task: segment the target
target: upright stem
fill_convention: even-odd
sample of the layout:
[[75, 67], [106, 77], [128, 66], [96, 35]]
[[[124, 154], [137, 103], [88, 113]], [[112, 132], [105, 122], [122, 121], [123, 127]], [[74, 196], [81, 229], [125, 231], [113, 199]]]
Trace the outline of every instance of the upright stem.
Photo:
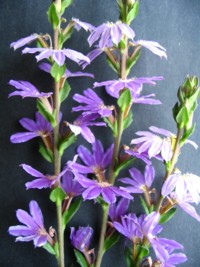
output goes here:
[[[120, 110], [119, 109], [118, 118], [118, 127], [117, 136], [115, 137], [114, 144], [114, 148], [113, 152], [112, 161], [109, 173], [109, 183], [114, 184], [115, 180], [115, 175], [114, 171], [116, 166], [116, 160], [118, 156], [119, 152], [120, 144], [123, 131], [123, 124], [124, 112]], [[102, 262], [103, 254], [104, 241], [106, 232], [108, 215], [108, 207], [104, 207], [103, 212], [102, 226], [101, 231], [99, 243], [98, 254], [96, 262], [95, 267], [100, 267]], [[126, 70], [127, 52], [127, 47], [122, 54], [121, 67], [121, 79], [126, 79]]]
[[[60, 88], [60, 84], [59, 82], [55, 82], [54, 93], [54, 108], [56, 116], [55, 115], [56, 122], [56, 126], [55, 126], [53, 131], [54, 141], [53, 149], [54, 153], [54, 174], [57, 175], [60, 173], [61, 169], [61, 157], [59, 153], [58, 147], [59, 139], [59, 123], [60, 105], [59, 92]], [[58, 231], [59, 252], [58, 263], [58, 267], [63, 267], [65, 266], [64, 261], [64, 233], [62, 223], [62, 205], [57, 205], [57, 211]], [[58, 41], [59, 35], [59, 25], [54, 31], [54, 49], [57, 50], [59, 49]], [[56, 0], [55, 5], [59, 8], [61, 5], [61, 0]]]

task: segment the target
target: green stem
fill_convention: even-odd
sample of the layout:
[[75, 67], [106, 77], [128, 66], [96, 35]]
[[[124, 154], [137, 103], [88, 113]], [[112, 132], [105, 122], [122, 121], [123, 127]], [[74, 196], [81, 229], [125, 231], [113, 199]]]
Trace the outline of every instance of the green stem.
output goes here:
[[[54, 95], [54, 109], [56, 114], [55, 117], [56, 121], [56, 125], [54, 128], [53, 133], [54, 143], [53, 147], [54, 155], [54, 174], [57, 175], [60, 173], [61, 169], [61, 157], [58, 150], [59, 136], [59, 126], [60, 128], [59, 121], [60, 105], [59, 92], [60, 88], [60, 84], [59, 82], [55, 82]], [[59, 250], [58, 265], [59, 267], [63, 267], [65, 266], [64, 259], [64, 232], [62, 222], [62, 205], [58, 205], [56, 206], [57, 210], [57, 218], [58, 236]], [[59, 36], [59, 32], [60, 24], [54, 31], [54, 49], [57, 50], [59, 49], [59, 41], [58, 43]], [[61, 5], [61, 0], [56, 0], [55, 5], [56, 3], [58, 9]]]
[[104, 207], [103, 210], [102, 226], [101, 231], [100, 238], [99, 242], [98, 255], [96, 262], [95, 267], [100, 267], [101, 265], [102, 260], [104, 252], [103, 251], [104, 246], [104, 242], [106, 231], [107, 226], [108, 210], [109, 208], [108, 207]]
[[[120, 110], [119, 109], [118, 118], [118, 131], [114, 141], [114, 148], [113, 152], [112, 161], [109, 173], [109, 183], [114, 184], [116, 176], [115, 173], [116, 162], [118, 157], [121, 139], [123, 131], [123, 126], [124, 112]], [[103, 249], [105, 236], [106, 232], [108, 216], [108, 208], [104, 208], [103, 211], [103, 216], [101, 232], [100, 236], [98, 254], [96, 262], [95, 267], [100, 267], [101, 265], [102, 260], [103, 256]], [[123, 52], [121, 62], [121, 79], [126, 79], [126, 72], [127, 52], [127, 47]], [[127, 44], [127, 39], [126, 42]]]

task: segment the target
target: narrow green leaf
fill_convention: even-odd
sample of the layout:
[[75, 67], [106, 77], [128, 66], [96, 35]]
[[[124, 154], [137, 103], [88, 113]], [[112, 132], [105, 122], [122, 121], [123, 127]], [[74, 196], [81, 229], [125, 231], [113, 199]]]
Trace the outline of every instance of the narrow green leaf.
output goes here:
[[191, 128], [184, 132], [184, 133], [180, 141], [180, 145], [182, 146], [189, 137], [194, 133], [196, 126], [196, 124], [194, 124]]
[[49, 112], [46, 108], [44, 104], [43, 104], [41, 100], [38, 99], [37, 102], [37, 108], [39, 112], [46, 120], [50, 122], [53, 128], [56, 126], [56, 121], [54, 115]]
[[133, 267], [134, 266], [133, 263], [132, 251], [131, 250], [129, 247], [126, 247], [124, 251], [124, 256], [126, 263], [127, 267]]
[[127, 16], [127, 24], [130, 25], [130, 24], [136, 17], [138, 13], [139, 9], [139, 1], [136, 1], [133, 5]]
[[119, 73], [119, 72], [120, 66], [119, 68], [119, 63], [116, 63], [116, 64], [111, 61], [107, 56], [106, 59], [108, 64], [111, 68], [113, 70], [117, 73]]
[[59, 206], [60, 206], [63, 200], [65, 199], [66, 195], [64, 191], [59, 187], [56, 188], [51, 191], [50, 198], [51, 201], [56, 203], [58, 207]]
[[114, 130], [113, 127], [112, 123], [110, 122], [108, 118], [104, 117], [103, 119], [104, 121], [107, 125], [108, 126], [110, 127], [112, 131]]
[[64, 13], [65, 9], [69, 7], [73, 2], [73, 0], [63, 0], [61, 6], [61, 12]]
[[54, 250], [56, 255], [57, 260], [59, 257], [59, 244], [57, 241], [54, 246]]
[[59, 145], [59, 154], [62, 156], [65, 150], [74, 143], [76, 142], [77, 138], [75, 135], [72, 135], [66, 139], [62, 139]]
[[126, 74], [128, 75], [134, 65], [136, 64], [139, 59], [141, 54], [141, 51], [142, 50], [138, 49], [133, 58], [128, 57], [127, 62]]
[[147, 215], [149, 214], [149, 210], [147, 205], [145, 201], [141, 195], [140, 198], [141, 204], [144, 210]]
[[47, 12], [48, 18], [48, 19], [50, 23], [53, 27], [55, 29], [58, 27], [59, 23], [59, 17], [57, 13], [56, 7], [54, 3], [52, 3], [49, 8]]
[[82, 200], [83, 199], [79, 198], [77, 199], [70, 205], [69, 209], [64, 212], [63, 215], [63, 219], [62, 217], [63, 223], [63, 227], [65, 230], [65, 228], [67, 224], [76, 213], [79, 209], [81, 205], [82, 201]]
[[124, 119], [123, 124], [123, 129], [125, 129], [129, 127], [133, 121], [133, 114], [131, 110], [130, 111], [127, 117]]
[[39, 147], [39, 152], [43, 157], [45, 160], [51, 163], [53, 163], [53, 152], [49, 149], [46, 148], [44, 144], [41, 143]]
[[181, 124], [181, 128], [187, 124], [189, 120], [189, 115], [186, 107], [184, 105], [179, 111], [176, 117], [176, 121], [180, 126]]
[[59, 47], [63, 47], [63, 45], [71, 36], [73, 31], [73, 27], [72, 27], [67, 31], [66, 35], [65, 33], [64, 35], [62, 31], [59, 35]]
[[44, 246], [43, 244], [43, 248], [48, 252], [53, 255], [57, 255], [56, 254], [53, 247], [47, 242]]
[[131, 94], [129, 90], [127, 89], [125, 89], [120, 96], [117, 102], [118, 106], [120, 107], [121, 111], [125, 111], [125, 110], [130, 104], [132, 100]]
[[64, 84], [64, 85], [61, 89], [59, 95], [61, 104], [66, 98], [67, 98], [71, 90], [71, 88], [68, 82], [66, 80]]
[[159, 223], [162, 224], [167, 222], [174, 216], [176, 212], [176, 208], [174, 208], [170, 209], [167, 213], [163, 214], [161, 214]]
[[142, 259], [148, 255], [149, 255], [149, 248], [145, 246], [142, 246], [138, 245], [137, 247], [138, 255], [138, 259], [141, 260]]
[[86, 260], [82, 253], [75, 249], [74, 248], [74, 252], [76, 257], [77, 262], [79, 263], [81, 267], [88, 267], [87, 261]]
[[66, 69], [66, 66], [65, 65], [59, 66], [55, 61], [51, 68], [51, 74], [53, 78], [54, 78], [56, 82], [60, 82], [59, 81], [64, 74]]
[[120, 235], [118, 232], [114, 232], [112, 235], [112, 236], [106, 238], [104, 242], [104, 246], [103, 253], [104, 253], [117, 243], [119, 241]]
[[135, 160], [136, 159], [132, 157], [128, 159], [119, 164], [115, 169], [115, 172], [114, 172], [116, 176], [118, 175], [121, 170], [128, 168], [128, 166], [130, 166]]

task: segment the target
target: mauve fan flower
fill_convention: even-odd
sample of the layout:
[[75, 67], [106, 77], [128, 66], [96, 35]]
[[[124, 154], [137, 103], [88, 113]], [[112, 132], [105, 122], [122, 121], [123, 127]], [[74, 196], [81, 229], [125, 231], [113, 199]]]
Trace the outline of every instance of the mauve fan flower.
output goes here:
[[38, 90], [35, 86], [30, 83], [26, 81], [19, 81], [11, 80], [10, 79], [9, 84], [13, 86], [18, 90], [11, 93], [10, 92], [9, 97], [18, 95], [22, 97], [22, 98], [29, 97], [40, 98], [49, 97], [54, 93], [50, 92], [49, 93], [39, 92]]
[[144, 176], [138, 169], [134, 168], [131, 168], [129, 171], [131, 178], [122, 178], [118, 180], [128, 185], [130, 185], [125, 189], [130, 193], [139, 193], [139, 194], [149, 190], [154, 180], [155, 176], [155, 169], [152, 167], [154, 166], [146, 165], [144, 173]]
[[29, 53], [33, 54], [39, 52], [39, 54], [40, 55], [36, 56], [37, 61], [39, 61], [46, 58], [47, 59], [49, 59], [51, 56], [55, 62], [60, 66], [64, 65], [66, 57], [79, 64], [81, 60], [82, 61], [85, 61], [89, 63], [90, 62], [89, 58], [85, 56], [81, 53], [71, 49], [68, 49], [56, 50], [49, 48], [31, 48], [27, 47], [21, 52], [24, 54]]
[[61, 186], [63, 190], [64, 190], [68, 197], [73, 197], [81, 195], [84, 189], [83, 188], [76, 180], [75, 178], [74, 180], [74, 175], [71, 171], [67, 170], [63, 175], [62, 177]]
[[[142, 90], [142, 88], [143, 84], [147, 84], [156, 85], [155, 81], [162, 80], [163, 80], [163, 77], [160, 76], [156, 77], [144, 77], [128, 79], [122, 80], [123, 79], [104, 81], [99, 83], [95, 82], [94, 85], [95, 89], [97, 87], [105, 86], [108, 94], [116, 98], [118, 98], [120, 94], [120, 91], [126, 88], [130, 90], [132, 97], [133, 101], [140, 103], [145, 101], [144, 105], [145, 104], [150, 103], [148, 104], [153, 104], [152, 99], [147, 100], [149, 99], [147, 98], [155, 95], [147, 95], [147, 96], [140, 99], [139, 97]], [[157, 103], [156, 104], [160, 104], [160, 102], [156, 102]], [[159, 100], [155, 100], [153, 101], [158, 101]]]
[[44, 227], [43, 216], [41, 211], [36, 201], [31, 201], [29, 205], [30, 212], [30, 216], [26, 211], [19, 209], [16, 212], [17, 219], [24, 225], [11, 226], [8, 230], [10, 235], [17, 236], [16, 241], [28, 242], [33, 240], [35, 247], [40, 247], [46, 244], [48, 239], [48, 234], [45, 229]]
[[[86, 56], [90, 59], [90, 63], [101, 54], [104, 52], [104, 49], [100, 48], [101, 47], [96, 46], [96, 48], [88, 53]], [[82, 61], [84, 62], [81, 62], [82, 67], [83, 69], [89, 65], [89, 63]]]
[[166, 49], [157, 42], [153, 41], [141, 40], [137, 40], [139, 41], [134, 41], [134, 44], [143, 46], [144, 47], [148, 49], [153, 53], [156, 55], [157, 55], [162, 58], [163, 56], [166, 60], [167, 58]]
[[124, 216], [127, 211], [129, 206], [130, 200], [125, 198], [121, 198], [117, 203], [112, 203], [114, 204], [110, 205], [109, 209], [109, 213], [108, 214], [111, 220], [114, 221], [121, 221], [121, 216]]
[[85, 227], [81, 227], [79, 226], [78, 230], [74, 230], [76, 229], [73, 227], [71, 227], [71, 231], [70, 236], [71, 242], [74, 247], [82, 252], [87, 252], [90, 244], [91, 238], [93, 234], [93, 229], [90, 227], [89, 226]]
[[119, 196], [129, 199], [133, 199], [133, 197], [128, 193], [126, 191], [116, 187], [106, 181], [105, 179], [101, 181], [93, 180], [89, 179], [82, 175], [78, 174], [75, 173], [75, 178], [85, 189], [83, 193], [82, 194], [83, 199], [86, 200], [96, 199], [97, 197], [101, 195], [103, 199], [106, 203], [111, 204], [116, 202], [116, 197]]
[[99, 40], [98, 45], [100, 48], [111, 47], [114, 45], [118, 45], [121, 40], [123, 36], [125, 36], [129, 39], [133, 40], [134, 36], [135, 38], [135, 34], [134, 32], [129, 26], [125, 24], [120, 21], [115, 22], [117, 23], [110, 23], [112, 22], [105, 23], [93, 29], [89, 37], [88, 38], [88, 42], [91, 47], [95, 42]]
[[143, 161], [145, 164], [150, 165], [151, 165], [151, 161], [147, 158], [150, 158], [148, 157], [148, 153], [145, 151], [141, 153], [138, 152], [138, 147], [136, 146], [133, 148], [129, 148], [131, 147], [126, 146], [124, 150], [126, 154], [130, 155]]
[[13, 143], [22, 143], [37, 137], [39, 137], [43, 138], [48, 136], [52, 137], [51, 136], [53, 130], [51, 124], [47, 121], [44, 118], [39, 112], [36, 112], [35, 117], [35, 121], [31, 119], [27, 118], [23, 118], [19, 121], [20, 123], [28, 132], [21, 132], [14, 134], [10, 137], [10, 141]]
[[196, 220], [200, 222], [200, 215], [196, 212], [195, 208], [190, 204], [195, 202], [194, 201], [193, 198], [190, 193], [189, 195], [187, 192], [183, 191], [181, 195], [178, 196], [176, 193], [177, 192], [172, 192], [169, 196], [171, 200], [171, 204], [173, 205], [177, 205], [182, 209], [188, 214], [192, 217], [196, 219]]
[[80, 105], [76, 107], [72, 108], [72, 111], [76, 111], [75, 112], [79, 111], [83, 111], [82, 114], [83, 116], [93, 114], [98, 114], [102, 117], [107, 117], [111, 115], [114, 107], [112, 106], [106, 106], [103, 101], [92, 89], [88, 88], [89, 89], [84, 90], [83, 94], [85, 95], [75, 94], [73, 97], [74, 100], [79, 103], [85, 105]]
[[16, 41], [11, 43], [10, 46], [11, 47], [15, 49], [13, 50], [15, 50], [27, 44], [28, 44], [33, 41], [37, 39], [39, 35], [37, 34], [31, 34], [31, 35], [20, 39]]
[[22, 167], [27, 173], [36, 178], [31, 182], [27, 182], [25, 185], [27, 190], [28, 189], [34, 189], [51, 188], [57, 181], [61, 180], [60, 179], [64, 174], [67, 170], [68, 169], [65, 169], [56, 176], [54, 175], [45, 175], [28, 165], [26, 164], [21, 164]]
[[78, 31], [82, 28], [86, 31], [92, 32], [91, 31], [95, 30], [95, 27], [92, 25], [86, 22], [80, 21], [80, 20], [76, 18], [72, 18], [72, 21], [74, 24], [75, 29]]
[[[73, 72], [73, 73], [68, 69], [67, 68], [63, 76], [65, 78], [76, 77], [80, 77], [84, 76], [85, 77], [89, 77], [94, 78], [94, 75], [90, 73], [78, 72]], [[51, 69], [51, 65], [48, 63], [41, 63], [39, 66], [40, 69], [48, 73], [50, 73]]]
[[162, 195], [165, 197], [170, 194], [174, 189], [177, 196], [177, 197], [181, 199], [182, 195], [187, 194], [192, 197], [191, 198], [192, 202], [196, 203], [197, 205], [200, 201], [200, 177], [196, 175], [189, 173], [183, 174], [179, 172], [177, 172], [169, 176], [165, 182], [162, 187]]
[[107, 166], [109, 166], [111, 162], [112, 158], [113, 150], [114, 145], [113, 144], [105, 151], [100, 140], [95, 140], [95, 141], [92, 145], [92, 154], [86, 147], [82, 146], [82, 145], [78, 147], [77, 151], [78, 155], [85, 165], [80, 164], [75, 162], [73, 162], [70, 166], [73, 172], [85, 174], [93, 173], [98, 177], [102, 178], [103, 179]]
[[[138, 148], [138, 152], [141, 153], [145, 151], [149, 152], [148, 153], [149, 158], [151, 158], [161, 154], [162, 157], [166, 162], [170, 160], [173, 152], [172, 149], [171, 137], [174, 136], [172, 133], [166, 130], [152, 126], [148, 128], [153, 132], [145, 131], [139, 131], [135, 134], [141, 137], [137, 138], [136, 138], [131, 141], [131, 144], [135, 144]], [[168, 138], [162, 138], [158, 135], [163, 135]]]
[[72, 132], [76, 135], [77, 135], [81, 134], [85, 140], [91, 143], [95, 142], [95, 137], [93, 133], [91, 131], [88, 126], [106, 126], [106, 123], [102, 122], [94, 122], [95, 119], [99, 118], [99, 115], [93, 114], [89, 114], [91, 115], [84, 116], [80, 116], [72, 123], [67, 123], [67, 124]]

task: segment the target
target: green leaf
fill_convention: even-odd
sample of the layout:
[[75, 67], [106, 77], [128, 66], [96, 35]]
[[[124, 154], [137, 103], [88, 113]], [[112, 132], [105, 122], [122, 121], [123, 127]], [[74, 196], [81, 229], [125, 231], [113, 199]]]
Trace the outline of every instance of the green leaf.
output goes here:
[[127, 267], [133, 267], [133, 261], [132, 252], [130, 248], [128, 247], [126, 247], [124, 251], [124, 256], [126, 263]]
[[115, 169], [114, 174], [115, 172], [115, 176], [118, 176], [119, 172], [124, 169], [129, 168], [127, 167], [135, 161], [135, 158], [132, 157], [128, 159], [119, 164]]
[[62, 221], [63, 219], [63, 227], [65, 230], [65, 228], [67, 224], [79, 209], [82, 202], [82, 200], [83, 199], [79, 198], [71, 204], [68, 210], [66, 210], [63, 214]]
[[106, 57], [107, 62], [108, 64], [111, 68], [113, 70], [117, 73], [119, 73], [119, 68], [120, 70], [119, 63], [116, 63], [116, 64], [109, 59], [109, 57]]
[[167, 213], [161, 214], [159, 223], [162, 224], [167, 222], [175, 215], [176, 209], [177, 208], [174, 208], [170, 209]]
[[65, 150], [74, 143], [76, 142], [77, 138], [75, 135], [72, 135], [66, 139], [62, 139], [59, 145], [59, 152], [60, 156], [62, 156]]
[[53, 163], [53, 152], [49, 149], [46, 148], [44, 144], [41, 143], [39, 147], [39, 152], [43, 157], [45, 160], [51, 163]]
[[132, 100], [131, 94], [129, 90], [127, 89], [125, 89], [120, 96], [117, 102], [118, 106], [120, 107], [121, 111], [125, 111], [125, 110], [130, 104]]
[[50, 245], [51, 244], [47, 242], [44, 246], [43, 244], [43, 248], [48, 252], [53, 255], [56, 255], [54, 248]]
[[141, 50], [139, 48], [135, 53], [135, 54], [132, 58], [128, 57], [127, 62], [126, 74], [128, 75], [132, 68], [137, 62], [139, 59], [141, 54]]
[[144, 210], [147, 215], [149, 214], [149, 210], [147, 205], [145, 201], [141, 195], [140, 198], [141, 204]]
[[136, 1], [129, 12], [127, 16], [127, 24], [129, 25], [136, 17], [138, 13], [139, 9], [139, 1]]
[[56, 121], [54, 115], [48, 111], [42, 101], [38, 99], [37, 102], [37, 108], [40, 113], [46, 120], [50, 122], [53, 128], [56, 126]]
[[57, 260], [59, 257], [59, 244], [57, 241], [54, 245], [54, 249]]
[[56, 203], [58, 207], [59, 206], [60, 206], [63, 200], [65, 199], [66, 195], [64, 191], [59, 187], [56, 188], [51, 191], [50, 198], [51, 201]]
[[176, 122], [176, 118], [179, 111], [179, 105], [177, 101], [172, 110], [173, 117]]
[[73, 27], [72, 27], [66, 32], [68, 33], [63, 34], [63, 32], [60, 32], [59, 37], [59, 47], [63, 47], [63, 45], [71, 36], [73, 31]]
[[133, 121], [133, 115], [131, 109], [127, 117], [124, 119], [123, 124], [123, 129], [125, 129], [129, 127]]
[[180, 126], [180, 128], [182, 128], [188, 123], [189, 119], [189, 115], [186, 107], [184, 105], [179, 111], [176, 117], [176, 121]]
[[74, 250], [75, 256], [77, 261], [80, 265], [82, 267], [88, 267], [87, 261], [86, 260], [82, 253], [75, 249]]
[[196, 124], [194, 124], [191, 128], [184, 132], [184, 133], [180, 141], [180, 145], [182, 146], [189, 137], [194, 133], [196, 126]]
[[61, 6], [61, 12], [64, 13], [65, 9], [69, 7], [73, 2], [73, 0], [63, 0]]
[[58, 27], [59, 23], [59, 17], [57, 13], [56, 7], [54, 3], [52, 3], [49, 8], [47, 12], [48, 18], [48, 19], [50, 23], [53, 27], [55, 29]]
[[105, 117], [103, 118], [104, 122], [108, 125], [106, 126], [109, 126], [113, 132], [114, 129], [113, 128], [113, 125], [107, 117]]
[[64, 84], [64, 85], [60, 90], [59, 95], [61, 104], [66, 98], [67, 98], [71, 90], [71, 88], [68, 82], [66, 80]]
[[104, 253], [117, 243], [119, 241], [120, 235], [118, 232], [114, 232], [113, 234], [105, 239], [104, 244], [103, 253]]
[[147, 256], [148, 254], [149, 256], [149, 248], [145, 246], [143, 246], [137, 245], [138, 257], [139, 261], [140, 260]]
[[65, 65], [59, 66], [55, 61], [51, 68], [51, 74], [53, 78], [54, 78], [56, 82], [59, 82], [61, 78], [64, 74], [65, 73], [66, 67]]

